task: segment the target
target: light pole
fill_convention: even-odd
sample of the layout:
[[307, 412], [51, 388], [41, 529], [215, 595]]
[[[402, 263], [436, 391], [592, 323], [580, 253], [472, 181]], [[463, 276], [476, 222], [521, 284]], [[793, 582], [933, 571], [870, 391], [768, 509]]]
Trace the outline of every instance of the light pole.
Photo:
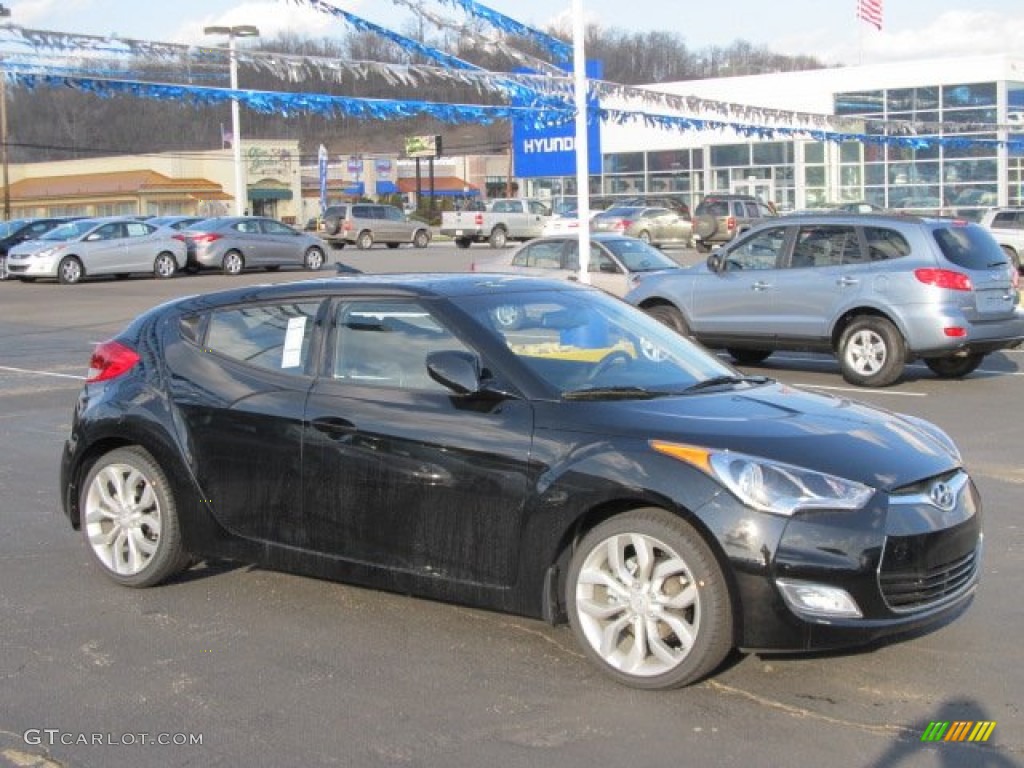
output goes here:
[[[0, 69], [0, 144], [2, 144], [3, 200], [3, 216], [5, 221], [9, 221], [11, 217], [11, 210], [9, 184], [8, 128], [6, 102], [6, 69]], [[0, 3], [0, 17], [10, 17], [12, 11]]]
[[[235, 214], [239, 216], [244, 215], [247, 197], [241, 151], [239, 104], [237, 97], [232, 96], [232, 146], [234, 162], [235, 192]], [[236, 44], [236, 38], [243, 37], [255, 37], [259, 35], [259, 31], [257, 27], [250, 25], [237, 25], [235, 26], [208, 26], [204, 28], [204, 33], [210, 35], [227, 35], [229, 46], [230, 74], [230, 83], [232, 91], [238, 91]]]

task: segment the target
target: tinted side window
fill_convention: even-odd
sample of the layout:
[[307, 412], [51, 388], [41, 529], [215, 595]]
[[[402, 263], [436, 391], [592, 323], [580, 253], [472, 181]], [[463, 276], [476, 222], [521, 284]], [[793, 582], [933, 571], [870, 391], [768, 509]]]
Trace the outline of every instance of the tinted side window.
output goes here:
[[741, 270], [757, 270], [772, 269], [776, 267], [779, 256], [785, 243], [786, 227], [773, 227], [748, 237], [728, 252], [725, 256], [728, 271]]
[[885, 260], [907, 256], [911, 250], [910, 245], [900, 233], [894, 230], [877, 227], [865, 227], [864, 232], [868, 253], [868, 260], [873, 261]]
[[361, 205], [355, 205], [352, 210], [352, 216], [355, 218], [374, 218], [373, 206]]
[[1007, 258], [990, 233], [980, 227], [972, 226], [952, 226], [938, 228], [933, 231], [933, 235], [943, 254], [949, 261], [963, 268], [975, 270], [990, 268], [1006, 263]]
[[336, 326], [334, 379], [364, 386], [389, 387], [447, 392], [447, 388], [431, 379], [426, 368], [426, 358], [429, 352], [447, 350], [468, 351], [466, 347], [455, 337], [425, 308], [413, 302], [368, 300], [347, 302], [339, 307]]
[[405, 217], [403, 213], [396, 208], [388, 206], [383, 208], [384, 217], [390, 220], [399, 221], [404, 221]]
[[319, 302], [304, 302], [231, 309], [213, 313], [210, 318], [205, 345], [208, 350], [235, 360], [264, 369], [296, 375], [304, 374], [309, 363], [309, 348]]
[[857, 263], [863, 261], [855, 227], [850, 226], [812, 225], [799, 227], [791, 259], [791, 266], [795, 268], [810, 267], [837, 266], [843, 263]]

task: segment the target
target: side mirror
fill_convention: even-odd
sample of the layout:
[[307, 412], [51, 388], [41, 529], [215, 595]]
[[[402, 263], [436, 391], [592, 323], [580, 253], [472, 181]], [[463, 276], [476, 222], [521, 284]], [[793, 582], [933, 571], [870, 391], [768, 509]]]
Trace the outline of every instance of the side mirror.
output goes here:
[[480, 362], [476, 355], [467, 352], [454, 350], [444, 350], [428, 353], [426, 359], [427, 371], [431, 378], [458, 395], [466, 395], [473, 394], [479, 391], [481, 387], [481, 369]]
[[719, 251], [715, 251], [708, 256], [706, 264], [707, 263], [708, 270], [714, 273], [719, 273], [723, 271], [724, 267], [724, 261], [720, 252]]

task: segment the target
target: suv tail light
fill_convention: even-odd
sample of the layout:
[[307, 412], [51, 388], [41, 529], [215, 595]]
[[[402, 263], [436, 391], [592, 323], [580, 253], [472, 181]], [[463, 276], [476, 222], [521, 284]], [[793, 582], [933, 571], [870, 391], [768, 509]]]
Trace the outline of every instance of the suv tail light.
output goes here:
[[474, 218], [474, 225], [478, 227], [482, 227], [484, 222], [483, 214], [478, 212]]
[[620, 232], [624, 232], [633, 226], [634, 222], [631, 220], [626, 219], [622, 219], [616, 223], [614, 228]]
[[119, 342], [111, 340], [98, 344], [94, 350], [90, 360], [89, 370], [86, 379], [87, 383], [101, 382], [113, 379], [127, 372], [139, 362], [140, 356], [132, 349]]
[[726, 226], [729, 231], [736, 230], [736, 220], [734, 216], [729, 216], [726, 220]]
[[961, 291], [973, 291], [973, 286], [970, 279], [967, 275], [951, 270], [931, 268], [921, 268], [914, 271], [916, 278], [922, 283], [942, 288]]
[[353, 229], [353, 223], [349, 220], [345, 220], [342, 225], [343, 231], [347, 232], [351, 232]]

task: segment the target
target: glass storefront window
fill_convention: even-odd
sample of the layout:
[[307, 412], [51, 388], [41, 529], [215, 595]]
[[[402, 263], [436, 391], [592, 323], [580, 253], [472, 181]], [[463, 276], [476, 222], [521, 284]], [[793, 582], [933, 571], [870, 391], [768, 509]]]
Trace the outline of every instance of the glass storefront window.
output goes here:
[[804, 182], [807, 187], [825, 186], [826, 181], [825, 167], [821, 166], [809, 166], [805, 167]]
[[844, 142], [840, 144], [840, 161], [845, 163], [850, 162], [860, 162], [861, 158], [863, 145], [858, 142]]
[[711, 166], [718, 168], [729, 166], [746, 166], [750, 165], [750, 146], [746, 144], [731, 144], [711, 147]]
[[984, 109], [954, 110], [944, 110], [943, 119], [947, 127], [945, 133], [973, 133], [980, 130], [991, 129], [997, 121], [997, 112], [996, 107]]
[[804, 162], [808, 164], [824, 163], [825, 153], [824, 148], [825, 146], [823, 142], [804, 143]]
[[642, 173], [644, 170], [644, 153], [640, 152], [634, 152], [630, 153], [620, 153], [603, 155], [603, 169], [605, 174], [616, 173]]
[[954, 108], [984, 106], [993, 106], [997, 104], [996, 82], [983, 83], [942, 86], [942, 106], [947, 109]]
[[647, 158], [648, 170], [651, 172], [688, 170], [690, 167], [690, 154], [689, 150], [672, 150], [668, 151], [649, 152]]
[[882, 90], [866, 91], [844, 93], [835, 95], [835, 114], [840, 116], [851, 115], [882, 114], [884, 106], [884, 95]]
[[756, 143], [752, 145], [752, 165], [781, 165], [794, 162], [793, 142], [769, 142], [767, 143]]
[[[943, 152], [946, 159], [988, 157], [995, 157], [997, 153], [997, 149], [995, 144], [960, 143], [954, 142], [945, 144]], [[969, 137], [972, 139], [982, 139], [994, 142], [996, 138], [996, 134], [980, 134]]]

